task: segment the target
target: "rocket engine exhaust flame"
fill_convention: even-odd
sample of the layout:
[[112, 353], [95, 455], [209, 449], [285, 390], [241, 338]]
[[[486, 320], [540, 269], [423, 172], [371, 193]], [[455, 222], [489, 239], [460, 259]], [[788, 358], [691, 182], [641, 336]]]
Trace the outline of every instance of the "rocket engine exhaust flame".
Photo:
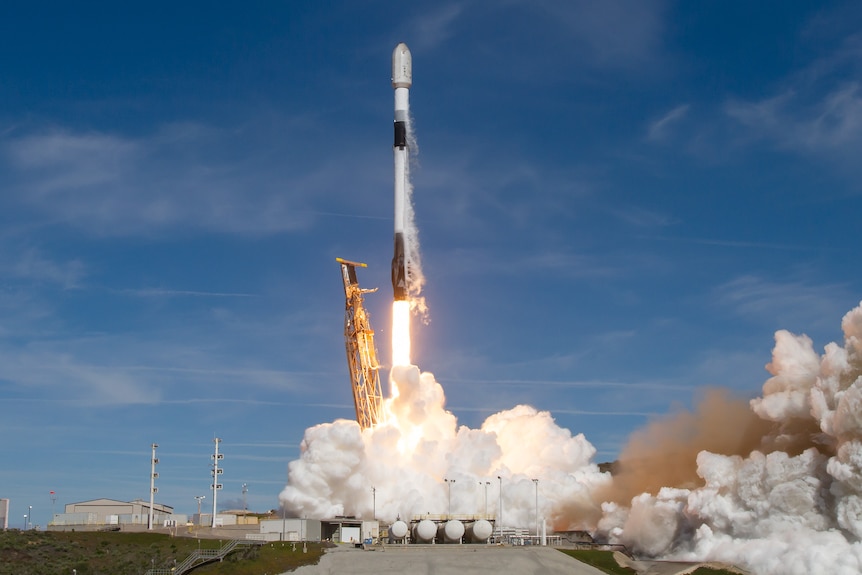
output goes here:
[[409, 301], [393, 301], [392, 337], [392, 362], [393, 366], [406, 365], [410, 365], [411, 360], [410, 305]]

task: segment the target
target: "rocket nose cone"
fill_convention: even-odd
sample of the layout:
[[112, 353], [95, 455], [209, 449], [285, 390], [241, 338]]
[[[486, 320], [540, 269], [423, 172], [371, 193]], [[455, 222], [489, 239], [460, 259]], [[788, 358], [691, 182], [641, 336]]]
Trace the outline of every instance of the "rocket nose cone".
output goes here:
[[391, 79], [393, 88], [410, 88], [412, 84], [412, 57], [409, 49], [405, 43], [399, 43], [395, 48], [392, 55], [392, 75]]

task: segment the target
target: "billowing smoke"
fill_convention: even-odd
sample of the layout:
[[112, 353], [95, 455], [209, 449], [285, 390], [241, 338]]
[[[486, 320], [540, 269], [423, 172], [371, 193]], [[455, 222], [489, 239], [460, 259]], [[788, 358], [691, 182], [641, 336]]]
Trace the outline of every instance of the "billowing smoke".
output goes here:
[[[858, 306], [843, 317], [844, 345], [828, 344], [823, 355], [815, 353], [811, 339], [784, 331], [776, 332], [772, 362], [766, 367], [773, 376], [764, 383], [762, 397], [750, 401], [750, 409], [760, 422], [745, 414], [723, 421], [718, 417], [713, 427], [693, 426], [702, 446], [694, 460], [696, 476], [689, 474], [690, 460], [679, 460], [680, 476], [661, 487], [635, 496], [629, 501], [609, 501], [603, 504], [604, 515], [596, 531], [611, 541], [623, 543], [642, 554], [692, 560], [712, 559], [741, 564], [761, 574], [857, 574], [862, 572], [862, 368], [862, 306]], [[710, 432], [739, 426], [738, 437], [731, 442], [710, 447]], [[649, 437], [669, 437], [678, 422], [672, 420], [646, 431]], [[673, 464], [668, 452], [657, 454], [645, 449], [640, 455]], [[755, 446], [753, 431], [762, 429], [768, 424]], [[701, 411], [702, 419], [715, 419], [708, 408]], [[645, 446], [636, 436], [634, 445]], [[625, 475], [626, 460], [620, 461]], [[682, 449], [689, 458], [692, 450]]]
[[498, 517], [502, 485], [502, 524], [533, 529], [536, 521], [535, 491], [538, 487], [538, 515], [557, 529], [587, 529], [608, 542], [624, 544], [638, 555], [686, 560], [715, 560], [738, 564], [758, 574], [859, 574], [862, 568], [862, 304], [843, 317], [844, 344], [829, 343], [820, 356], [809, 338], [779, 330], [762, 396], [745, 404], [717, 390], [707, 392], [694, 413], [678, 413], [633, 434], [618, 463], [615, 477], [599, 471], [593, 461], [594, 447], [584, 438], [556, 425], [550, 414], [524, 405], [490, 416], [478, 430], [458, 425], [455, 416], [446, 410], [443, 389], [430, 373], [421, 373], [416, 366], [397, 366], [391, 375], [394, 396], [386, 400], [388, 423], [362, 432], [354, 421], [341, 420], [307, 429], [300, 459], [290, 463], [289, 482], [279, 499], [293, 514], [323, 517], [348, 514], [387, 521], [431, 513], [480, 514], [486, 513]]
[[596, 451], [582, 435], [575, 436], [555, 424], [550, 414], [524, 405], [490, 416], [478, 430], [458, 425], [455, 416], [446, 410], [444, 391], [433, 375], [411, 365], [394, 367], [390, 378], [396, 392], [384, 405], [389, 415], [387, 423], [361, 431], [356, 421], [340, 420], [308, 428], [302, 443], [300, 459], [289, 463], [289, 483], [279, 498], [293, 514], [320, 517], [347, 515], [393, 521], [398, 517], [406, 520], [418, 515], [483, 515], [498, 516], [501, 484], [503, 524], [513, 526], [535, 526], [537, 492], [539, 517], [557, 524], [561, 500], [584, 511], [580, 526], [587, 529], [600, 516], [600, 501], [593, 500], [590, 494], [611, 481], [591, 461]]

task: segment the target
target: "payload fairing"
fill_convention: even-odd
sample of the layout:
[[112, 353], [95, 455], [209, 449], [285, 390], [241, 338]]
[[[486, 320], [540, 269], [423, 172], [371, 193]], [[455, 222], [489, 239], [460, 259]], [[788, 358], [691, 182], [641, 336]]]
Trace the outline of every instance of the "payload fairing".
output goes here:
[[412, 84], [412, 56], [406, 44], [400, 42], [395, 48], [392, 55], [392, 73], [391, 80], [394, 91], [394, 202], [394, 254], [392, 262], [392, 283], [395, 301], [406, 300], [408, 296], [408, 283], [410, 276], [408, 268], [409, 261], [405, 248], [405, 223], [408, 206], [407, 194], [409, 185], [407, 133], [407, 126], [409, 115], [409, 90]]

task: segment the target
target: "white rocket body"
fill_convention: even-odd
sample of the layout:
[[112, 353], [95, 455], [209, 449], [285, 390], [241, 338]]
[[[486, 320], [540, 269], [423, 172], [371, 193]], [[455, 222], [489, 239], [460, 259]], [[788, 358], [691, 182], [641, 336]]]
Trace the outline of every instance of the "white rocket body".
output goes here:
[[407, 204], [408, 174], [407, 164], [408, 160], [407, 127], [409, 112], [409, 90], [412, 84], [412, 56], [406, 44], [400, 42], [395, 48], [392, 55], [392, 74], [391, 79], [394, 90], [394, 208], [394, 256], [392, 262], [392, 281], [395, 300], [406, 300], [408, 293], [408, 273], [404, 239], [404, 234]]

